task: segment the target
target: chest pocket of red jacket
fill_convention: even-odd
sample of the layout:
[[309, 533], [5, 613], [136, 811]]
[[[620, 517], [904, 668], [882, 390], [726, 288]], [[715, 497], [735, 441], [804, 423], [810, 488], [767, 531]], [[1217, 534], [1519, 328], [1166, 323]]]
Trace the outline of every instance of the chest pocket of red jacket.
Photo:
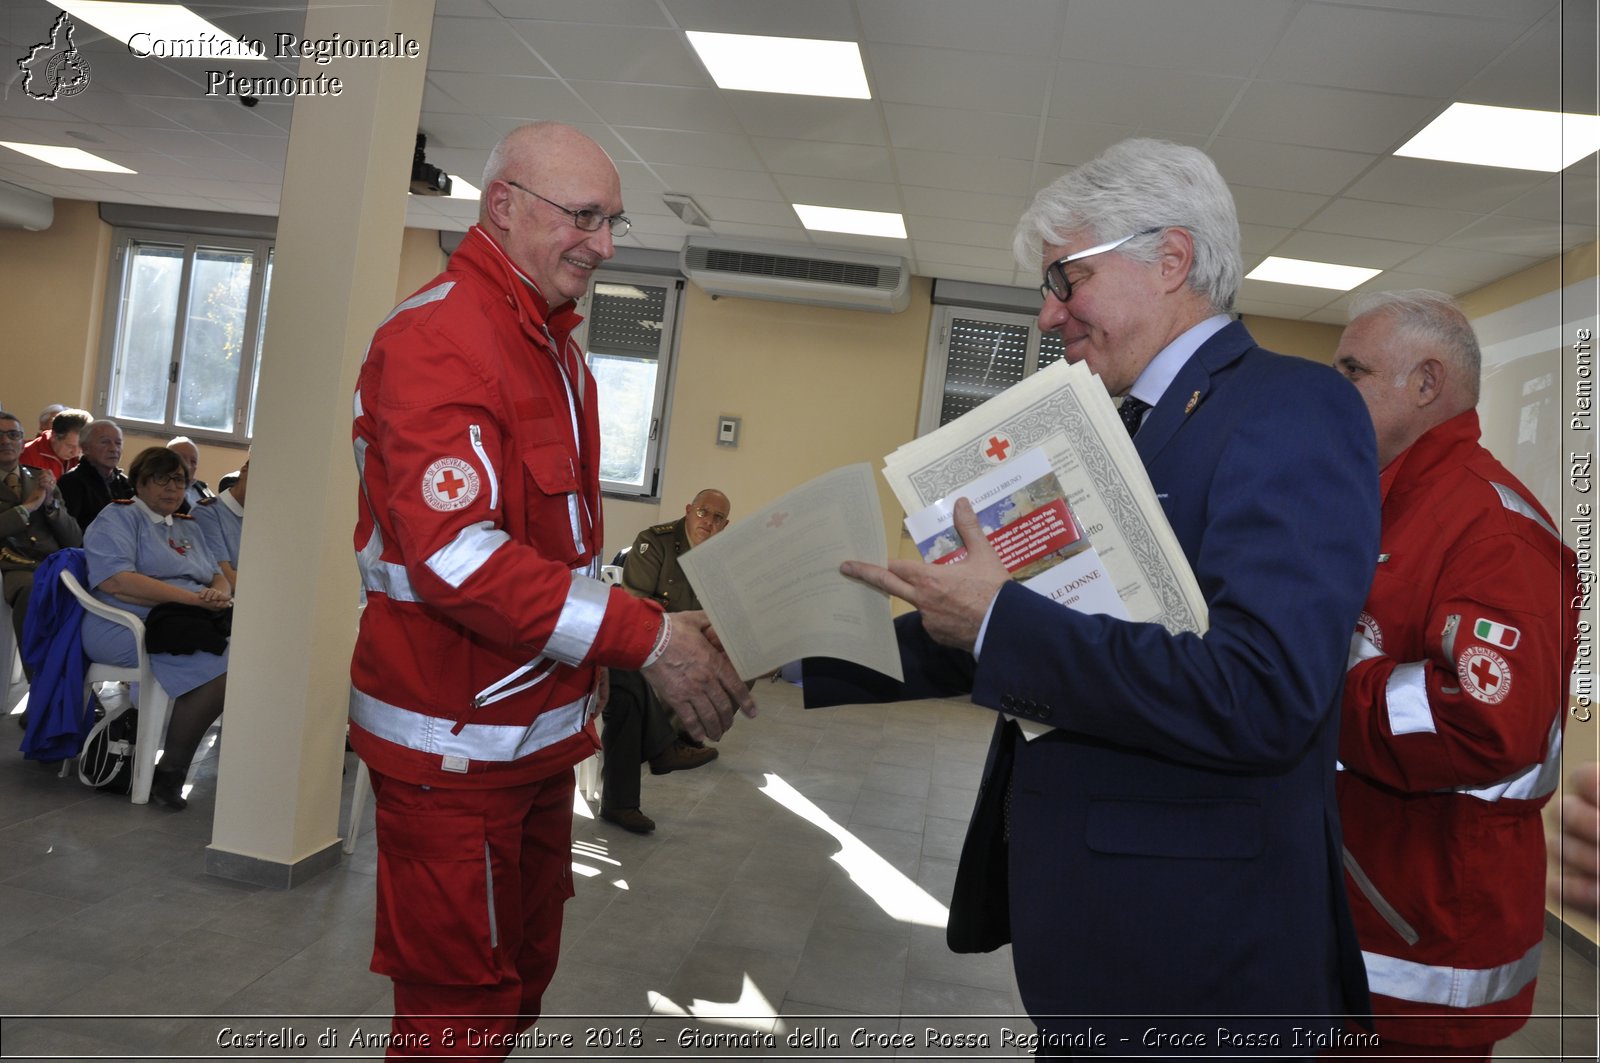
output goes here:
[[584, 552], [579, 486], [573, 462], [564, 446], [556, 444], [524, 448], [521, 455], [526, 483], [526, 525], [529, 535], [545, 556], [561, 559], [570, 564], [576, 562]]

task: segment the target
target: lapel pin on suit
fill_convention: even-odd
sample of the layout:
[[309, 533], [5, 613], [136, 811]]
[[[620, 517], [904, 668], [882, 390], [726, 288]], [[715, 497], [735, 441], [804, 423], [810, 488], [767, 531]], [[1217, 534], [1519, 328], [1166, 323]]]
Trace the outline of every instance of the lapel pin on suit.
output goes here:
[[1200, 390], [1195, 390], [1192, 394], [1187, 403], [1184, 410], [1185, 415], [1191, 414], [1197, 406], [1201, 396]]

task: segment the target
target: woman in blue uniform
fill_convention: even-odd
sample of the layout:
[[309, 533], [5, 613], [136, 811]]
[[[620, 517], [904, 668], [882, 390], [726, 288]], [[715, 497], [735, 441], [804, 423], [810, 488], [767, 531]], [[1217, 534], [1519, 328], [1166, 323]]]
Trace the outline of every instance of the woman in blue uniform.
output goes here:
[[[180, 456], [162, 446], [140, 452], [129, 470], [136, 497], [106, 506], [83, 535], [89, 582], [98, 600], [145, 618], [156, 604], [172, 602], [220, 611], [231, 607], [232, 591], [191, 518], [176, 514], [190, 481]], [[228, 653], [150, 654], [154, 676], [175, 699], [160, 761], [154, 775], [150, 797], [176, 811], [187, 806], [181, 790], [199, 742], [223, 709]], [[123, 666], [135, 666], [138, 654], [130, 631], [110, 621], [91, 615], [85, 617], [82, 636], [85, 653], [93, 661]]]

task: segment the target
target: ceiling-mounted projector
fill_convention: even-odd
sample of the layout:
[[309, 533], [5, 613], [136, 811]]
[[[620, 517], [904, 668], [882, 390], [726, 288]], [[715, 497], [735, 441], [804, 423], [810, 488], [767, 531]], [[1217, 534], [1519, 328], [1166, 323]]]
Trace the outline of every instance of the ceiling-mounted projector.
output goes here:
[[451, 194], [452, 182], [450, 176], [439, 168], [428, 163], [425, 158], [426, 140], [425, 134], [417, 134], [409, 189], [412, 194], [434, 196], [447, 196]]

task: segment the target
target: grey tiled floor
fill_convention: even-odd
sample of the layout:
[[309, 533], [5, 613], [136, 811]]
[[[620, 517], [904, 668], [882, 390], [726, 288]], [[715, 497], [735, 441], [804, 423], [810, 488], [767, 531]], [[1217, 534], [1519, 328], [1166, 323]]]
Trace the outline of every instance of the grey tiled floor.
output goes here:
[[[561, 964], [546, 998], [540, 1037], [572, 1036], [573, 1048], [525, 1045], [513, 1054], [531, 1057], [1017, 1057], [1002, 1031], [1027, 1032], [1006, 950], [978, 957], [949, 954], [939, 927], [992, 722], [991, 714], [954, 701], [805, 712], [793, 687], [758, 686], [763, 716], [734, 726], [717, 761], [699, 770], [643, 779], [643, 806], [659, 825], [653, 836], [628, 835], [579, 807], [573, 830], [577, 894], [567, 906]], [[387, 1031], [389, 983], [367, 971], [375, 909], [371, 802], [353, 856], [287, 893], [227, 883], [202, 872], [210, 831], [215, 755], [201, 762], [189, 811], [177, 815], [97, 793], [0, 753], [0, 1016], [0, 1058], [378, 1058], [358, 1038]], [[1594, 1020], [1596, 984], [1593, 965], [1552, 940], [1547, 946], [1534, 1022], [1500, 1047], [1497, 1058], [1594, 1059]], [[234, 1047], [222, 1031], [306, 1038], [298, 1049]], [[926, 1047], [928, 1029], [987, 1036], [988, 1048]], [[319, 1047], [316, 1037], [331, 1026], [337, 1044]], [[346, 808], [355, 775], [353, 759], [346, 781]]]

